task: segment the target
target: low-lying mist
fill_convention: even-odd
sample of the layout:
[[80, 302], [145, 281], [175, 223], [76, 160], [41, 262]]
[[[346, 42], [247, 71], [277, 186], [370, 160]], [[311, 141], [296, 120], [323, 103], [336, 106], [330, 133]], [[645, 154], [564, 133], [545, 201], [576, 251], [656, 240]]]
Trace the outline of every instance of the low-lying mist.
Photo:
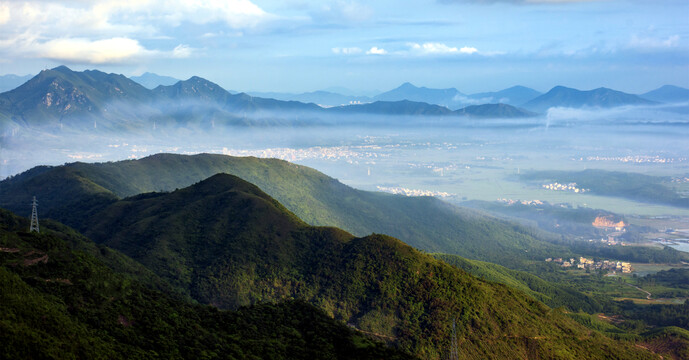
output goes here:
[[4, 127], [2, 138], [0, 178], [14, 175], [37, 165], [58, 165], [68, 162], [97, 162], [135, 159], [162, 152], [192, 154], [205, 152], [241, 156], [272, 157], [311, 166], [354, 187], [370, 190], [393, 188], [412, 194], [452, 194], [455, 199], [495, 200], [499, 198], [526, 199], [548, 199], [552, 201], [589, 204], [593, 199], [584, 195], [547, 194], [517, 182], [515, 174], [530, 170], [579, 170], [594, 168], [662, 175], [689, 174], [689, 119], [675, 108], [658, 106], [579, 110], [556, 108], [544, 116], [518, 119], [485, 119], [451, 116], [374, 116], [370, 115], [324, 116], [314, 113], [264, 112], [247, 116], [240, 125], [228, 125], [221, 116], [188, 119], [184, 121], [143, 123], [123, 129], [64, 122], [62, 126], [30, 127]]

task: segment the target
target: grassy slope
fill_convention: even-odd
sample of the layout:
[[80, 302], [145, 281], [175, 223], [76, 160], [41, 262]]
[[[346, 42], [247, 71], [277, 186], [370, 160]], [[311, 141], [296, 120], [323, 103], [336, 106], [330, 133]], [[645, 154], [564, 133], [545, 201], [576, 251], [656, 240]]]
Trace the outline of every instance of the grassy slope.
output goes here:
[[427, 251], [450, 253], [476, 259], [500, 263], [509, 266], [519, 266], [521, 259], [539, 259], [554, 251], [555, 246], [532, 236], [531, 230], [479, 214], [471, 210], [454, 207], [434, 198], [414, 198], [355, 190], [313, 169], [273, 159], [242, 158], [205, 154], [190, 156], [167, 154], [159, 154], [139, 160], [96, 164], [73, 163], [37, 174], [20, 175], [14, 179], [0, 183], [0, 205], [28, 216], [30, 194], [36, 194], [43, 205], [44, 214], [55, 217], [73, 226], [80, 227], [78, 220], [65, 213], [57, 214], [44, 203], [44, 198], [61, 197], [60, 192], [31, 185], [31, 181], [51, 182], [55, 172], [68, 171], [81, 182], [93, 183], [121, 197], [152, 191], [168, 191], [184, 187], [221, 172], [233, 174], [257, 185], [310, 225], [335, 226], [360, 236], [372, 233], [385, 233], [396, 237], [413, 246]]
[[563, 285], [543, 280], [536, 276], [525, 272], [509, 269], [499, 265], [490, 263], [467, 259], [455, 255], [443, 254], [432, 254], [437, 258], [466, 271], [473, 275], [486, 280], [503, 284], [522, 291], [536, 299], [552, 307], [566, 307], [573, 311], [584, 311], [589, 313], [600, 312], [602, 308], [600, 304], [595, 300], [580, 292]]
[[559, 311], [552, 310], [522, 293], [502, 285], [485, 282], [428, 255], [422, 254], [396, 239], [382, 235], [357, 238], [334, 228], [314, 228], [305, 224], [256, 187], [230, 175], [217, 175], [196, 185], [170, 193], [152, 194], [127, 199], [113, 204], [91, 219], [92, 229], [88, 234], [96, 240], [123, 251], [178, 287], [187, 289], [199, 301], [232, 308], [250, 303], [287, 298], [304, 298], [337, 318], [352, 323], [360, 329], [394, 339], [401, 348], [422, 356], [437, 358], [448, 347], [453, 318], [457, 320], [461, 352], [491, 358], [522, 358], [536, 355], [551, 358], [623, 358], [648, 357], [643, 353], [584, 328]]
[[[177, 300], [107, 266], [115, 250], [93, 252], [95, 245], [71, 230], [57, 224], [47, 224], [41, 234], [29, 234], [18, 231], [28, 226], [27, 221], [0, 209], [0, 294], [0, 335], [3, 345], [0, 349], [0, 358], [36, 358], [179, 359], [183, 358], [206, 359], [214, 358], [233, 359], [378, 359], [382, 358], [407, 359], [412, 357], [367, 339], [327, 316], [320, 310], [304, 302], [290, 301], [277, 304], [264, 304], [230, 312]], [[140, 266], [118, 253], [120, 270], [129, 268], [128, 273], [137, 273]]]
[[642, 343], [642, 345], [656, 353], [662, 354], [664, 357], [679, 360], [689, 358], [689, 332], [688, 330], [676, 327], [663, 327], [645, 333], [645, 339]]

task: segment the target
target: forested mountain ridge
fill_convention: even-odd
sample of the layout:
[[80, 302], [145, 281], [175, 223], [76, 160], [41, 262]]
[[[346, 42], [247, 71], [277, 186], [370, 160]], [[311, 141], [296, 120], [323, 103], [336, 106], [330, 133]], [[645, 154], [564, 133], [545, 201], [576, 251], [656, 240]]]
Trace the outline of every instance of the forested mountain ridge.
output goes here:
[[292, 298], [305, 299], [335, 317], [364, 331], [384, 336], [406, 351], [428, 358], [439, 358], [449, 345], [452, 323], [456, 320], [460, 351], [488, 358], [520, 358], [536, 356], [560, 358], [573, 353], [586, 354], [586, 358], [645, 358], [644, 353], [583, 328], [558, 310], [552, 310], [535, 300], [503, 285], [485, 282], [418, 251], [391, 237], [379, 234], [358, 238], [334, 228], [314, 228], [304, 223], [255, 186], [231, 175], [219, 174], [186, 188], [167, 193], [142, 194], [115, 202], [94, 214], [88, 221], [91, 225], [87, 234], [98, 242], [124, 252], [179, 289], [184, 290], [199, 302], [229, 308], [261, 302]]
[[313, 169], [276, 159], [243, 158], [209, 154], [192, 155], [158, 154], [138, 160], [90, 164], [74, 163], [56, 167], [38, 167], [0, 182], [0, 205], [28, 217], [27, 204], [35, 194], [39, 200], [42, 213], [81, 229], [78, 219], [85, 213], [123, 197], [154, 191], [168, 191], [187, 186], [218, 173], [230, 173], [257, 185], [306, 222], [313, 225], [339, 227], [358, 236], [374, 233], [384, 233], [398, 238], [412, 246], [426, 251], [456, 254], [469, 258], [500, 263], [509, 266], [519, 266], [524, 260], [545, 258], [549, 252], [565, 250], [539, 238], [529, 229], [466, 209], [453, 206], [436, 199], [427, 197], [408, 197], [353, 189]]
[[262, 304], [233, 311], [219, 311], [213, 307], [195, 304], [168, 292], [169, 285], [147, 272], [142, 266], [116, 251], [101, 245], [96, 245], [68, 228], [54, 222], [43, 221], [41, 233], [25, 233], [29, 221], [0, 209], [0, 331], [3, 346], [0, 350], [0, 357], [11, 359], [27, 358], [142, 359], [350, 359], [414, 359], [411, 355], [384, 346], [373, 341], [325, 315], [323, 311], [302, 301], [292, 301]]

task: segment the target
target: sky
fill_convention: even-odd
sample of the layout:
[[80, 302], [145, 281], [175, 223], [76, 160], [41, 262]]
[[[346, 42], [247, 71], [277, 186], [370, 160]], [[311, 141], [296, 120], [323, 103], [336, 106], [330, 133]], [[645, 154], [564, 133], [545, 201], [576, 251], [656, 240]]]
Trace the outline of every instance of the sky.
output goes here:
[[524, 85], [543, 92], [559, 84], [585, 90], [603, 86], [632, 93], [642, 93], [667, 84], [689, 87], [689, 0], [387, 0], [365, 1], [333, 0], [310, 1], [294, 0], [119, 0], [112, 1], [66, 0], [0, 1], [0, 74], [27, 75], [63, 64], [75, 70], [96, 69], [130, 76], [150, 72], [185, 79], [195, 75], [214, 81], [228, 90], [253, 91], [301, 92], [343, 87], [364, 95], [391, 89], [405, 82], [435, 88], [454, 87], [467, 94], [503, 89], [515, 85]]

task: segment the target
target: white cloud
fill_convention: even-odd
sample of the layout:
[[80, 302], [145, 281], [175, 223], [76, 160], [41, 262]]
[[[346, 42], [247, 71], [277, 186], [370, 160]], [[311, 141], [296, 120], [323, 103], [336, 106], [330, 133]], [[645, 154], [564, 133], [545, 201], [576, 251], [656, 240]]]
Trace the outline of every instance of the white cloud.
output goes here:
[[375, 47], [372, 47], [367, 51], [366, 52], [367, 55], [383, 55], [387, 54], [387, 51], [384, 49], [380, 48], [373, 46]]
[[478, 52], [478, 50], [474, 47], [465, 47], [467, 46], [460, 48], [460, 51], [458, 52], [465, 54], [472, 54]]
[[672, 35], [665, 39], [660, 38], [646, 37], [642, 37], [634, 35], [630, 41], [630, 47], [634, 48], [643, 49], [656, 49], [669, 48], [678, 47], [680, 39], [679, 35]]
[[158, 12], [166, 20], [178, 25], [182, 22], [188, 22], [200, 24], [204, 24], [216, 22], [223, 22], [230, 27], [235, 28], [248, 28], [256, 26], [271, 16], [255, 4], [248, 0], [178, 0], [174, 1], [154, 1], [158, 3], [156, 7], [148, 7], [148, 10], [153, 10], [153, 13]]
[[455, 47], [450, 47], [444, 44], [440, 43], [427, 43], [421, 44], [415, 43], [411, 43], [410, 46], [412, 50], [426, 54], [440, 54], [455, 53], [459, 50]]
[[446, 44], [442, 43], [437, 43], [429, 42], [423, 44], [413, 43], [409, 43], [410, 48], [412, 52], [423, 55], [432, 55], [455, 54], [473, 54], [479, 51], [474, 47], [469, 47], [465, 46], [461, 48], [447, 46]]
[[102, 64], [121, 63], [134, 59], [152, 55], [157, 52], [148, 50], [141, 46], [138, 41], [131, 39], [122, 37], [92, 41], [86, 39], [76, 38], [55, 39], [39, 44], [35, 45], [37, 55], [41, 57], [71, 63], [81, 63]]
[[141, 39], [173, 39], [162, 32], [172, 27], [178, 27], [184, 23], [199, 24], [221, 24], [235, 33], [257, 27], [275, 17], [248, 0], [110, 0], [90, 1], [82, 0], [62, 1], [48, 0], [0, 1], [0, 50], [6, 59], [14, 59], [30, 57], [44, 58], [73, 63], [86, 63], [97, 64], [125, 62], [154, 55], [175, 58], [185, 58], [191, 56], [194, 50], [187, 45], [179, 45], [171, 51], [150, 50], [140, 43]]
[[189, 45], [183, 44], [179, 45], [173, 49], [172, 54], [171, 54], [173, 58], [187, 58], [191, 56], [193, 51], [193, 50]]
[[332, 52], [335, 54], [340, 54], [349, 55], [358, 54], [362, 52], [362, 49], [361, 49], [357, 47], [351, 47], [343, 48], [335, 47], [337, 48], [332, 48]]
[[10, 9], [8, 5], [0, 3], [0, 25], [7, 23], [10, 19]]
[[231, 29], [253, 28], [275, 17], [248, 0], [133, 0], [63, 1], [30, 0], [22, 2], [0, 2], [0, 34], [1, 38], [28, 31], [48, 37], [110, 37], [132, 35], [152, 37], [158, 35], [162, 28], [179, 26], [183, 23], [203, 24], [222, 23]]

